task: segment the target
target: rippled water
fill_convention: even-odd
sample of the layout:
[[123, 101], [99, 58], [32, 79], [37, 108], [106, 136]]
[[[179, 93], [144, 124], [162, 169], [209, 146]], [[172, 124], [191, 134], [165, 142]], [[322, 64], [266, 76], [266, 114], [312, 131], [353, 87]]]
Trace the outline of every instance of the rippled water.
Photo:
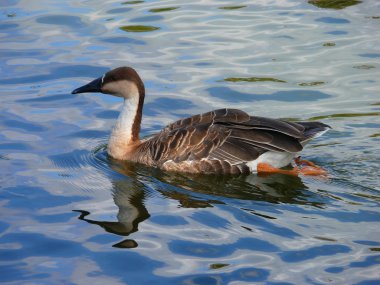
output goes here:
[[[226, 1], [42, 1], [6, 0], [0, 2], [0, 67], [1, 71], [0, 138], [0, 283], [13, 284], [272, 284], [376, 284], [380, 281], [379, 172], [380, 150], [380, 71], [380, 1], [333, 1], [333, 8], [326, 1], [268, 0], [238, 2]], [[138, 70], [146, 84], [147, 94], [143, 123], [144, 136], [156, 132], [167, 123], [185, 116], [228, 106], [263, 116], [319, 120], [332, 126], [333, 130], [312, 142], [302, 155], [329, 170], [330, 178], [289, 177], [281, 175], [232, 177], [194, 176], [175, 174], [131, 164], [117, 164], [106, 156], [105, 149], [108, 135], [121, 105], [120, 100], [100, 94], [70, 95], [71, 90], [120, 65], [130, 65]]]

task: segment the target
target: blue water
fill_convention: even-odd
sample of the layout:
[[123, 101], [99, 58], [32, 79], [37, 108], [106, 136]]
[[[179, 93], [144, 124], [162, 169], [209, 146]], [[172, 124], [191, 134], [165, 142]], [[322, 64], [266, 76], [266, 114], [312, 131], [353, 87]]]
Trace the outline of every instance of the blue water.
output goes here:
[[[192, 284], [202, 285], [225, 284], [380, 284], [380, 182], [380, 81], [380, 1], [349, 1], [352, 5], [335, 9], [299, 0], [221, 1], [42, 1], [6, 0], [0, 2], [0, 215], [0, 284]], [[329, 178], [293, 177], [283, 175], [226, 177], [177, 174], [128, 163], [122, 164], [112, 161], [105, 152], [108, 136], [121, 106], [120, 99], [100, 94], [70, 95], [71, 91], [115, 67], [125, 65], [136, 67], [145, 83], [147, 92], [143, 123], [143, 135], [153, 134], [170, 122], [186, 116], [224, 107], [238, 108], [255, 115], [306, 120], [319, 120], [332, 126], [332, 130], [312, 142], [303, 152], [303, 157], [313, 161], [329, 171]]]

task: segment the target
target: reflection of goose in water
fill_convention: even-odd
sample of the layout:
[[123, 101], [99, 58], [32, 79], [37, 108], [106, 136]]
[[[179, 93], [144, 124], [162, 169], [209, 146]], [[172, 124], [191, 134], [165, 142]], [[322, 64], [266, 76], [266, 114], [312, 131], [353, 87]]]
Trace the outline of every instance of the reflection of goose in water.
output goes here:
[[316, 122], [288, 122], [283, 120], [252, 116], [240, 110], [234, 109], [220, 109], [177, 121], [167, 126], [158, 134], [149, 138], [140, 140], [139, 136], [145, 93], [144, 84], [135, 70], [129, 67], [120, 67], [108, 72], [88, 84], [74, 90], [73, 94], [89, 92], [100, 92], [124, 98], [124, 106], [112, 132], [108, 145], [108, 152], [114, 159], [133, 161], [167, 170], [194, 173], [245, 174], [252, 172], [271, 172], [295, 175], [299, 173], [307, 175], [316, 175], [325, 174], [324, 170], [311, 163], [303, 163], [308, 165], [302, 168], [296, 167], [291, 170], [278, 169], [290, 164], [293, 159], [308, 141], [324, 133], [330, 127], [322, 123]]
[[[234, 203], [233, 198], [242, 201], [259, 201], [271, 203], [301, 204], [322, 207], [323, 203], [311, 192], [307, 191], [307, 188], [299, 177], [280, 174], [263, 177], [254, 175], [235, 177], [212, 176], [171, 173], [157, 170], [152, 174], [152, 170], [140, 164], [125, 162], [121, 163], [116, 161], [111, 167], [128, 177], [122, 180], [113, 181], [113, 191], [114, 201], [118, 208], [117, 221], [113, 222], [105, 221], [98, 221], [86, 218], [90, 213], [86, 211], [76, 211], [81, 213], [79, 219], [102, 227], [105, 231], [122, 236], [128, 236], [138, 230], [138, 224], [149, 218], [150, 216], [144, 204], [147, 196], [145, 192], [147, 188], [145, 184], [167, 198], [178, 201], [179, 205], [184, 208], [203, 208], [212, 207], [216, 204], [225, 204]], [[131, 239], [126, 239], [113, 246], [123, 248], [132, 248], [138, 246], [137, 242]], [[260, 213], [254, 212], [254, 214], [260, 215]]]
[[[129, 180], [124, 180], [122, 181], [114, 182], [114, 201], [119, 210], [117, 216], [118, 222], [100, 221], [93, 220], [86, 218], [91, 212], [80, 210], [74, 210], [81, 213], [78, 219], [101, 226], [105, 231], [122, 236], [127, 236], [134, 232], [138, 231], [138, 224], [143, 221], [149, 218], [150, 216], [144, 204], [145, 195], [142, 184], [137, 181]], [[137, 247], [137, 243], [133, 240], [127, 239], [114, 245], [114, 247], [129, 248]]]
[[[308, 191], [308, 187], [305, 185], [300, 177], [280, 174], [268, 175], [229, 176], [217, 175], [209, 175], [168, 172], [156, 169], [153, 173], [150, 168], [140, 164], [129, 162], [122, 162], [115, 160], [111, 167], [120, 173], [134, 179], [138, 179], [142, 184], [146, 180], [150, 185], [154, 185], [154, 189], [159, 192], [164, 196], [179, 201], [182, 207], [199, 208], [212, 207], [212, 204], [221, 204], [228, 198], [244, 200], [260, 201], [272, 203], [281, 203], [311, 205], [318, 207], [324, 206], [318, 195]], [[197, 194], [204, 194], [201, 197]], [[157, 181], [163, 182], [165, 183], [157, 183]]]
[[[262, 177], [263, 176], [251, 175], [233, 178], [225, 178], [218, 176], [184, 175], [164, 174], [160, 179], [166, 182], [186, 190], [186, 196], [183, 192], [179, 192], [185, 197], [197, 197], [197, 193], [205, 194], [207, 198], [203, 203], [207, 201], [209, 205], [221, 203], [230, 203], [224, 198], [228, 198], [251, 201], [260, 201], [272, 203], [280, 203], [295, 204], [312, 205], [318, 207], [323, 205], [319, 199], [318, 195], [308, 191], [301, 178], [294, 176], [279, 174]], [[196, 207], [201, 202], [193, 198], [197, 203], [189, 203], [190, 198], [180, 200], [181, 206]], [[170, 192], [166, 192], [162, 194], [171, 198], [177, 198]], [[184, 205], [183, 201], [188, 203]]]

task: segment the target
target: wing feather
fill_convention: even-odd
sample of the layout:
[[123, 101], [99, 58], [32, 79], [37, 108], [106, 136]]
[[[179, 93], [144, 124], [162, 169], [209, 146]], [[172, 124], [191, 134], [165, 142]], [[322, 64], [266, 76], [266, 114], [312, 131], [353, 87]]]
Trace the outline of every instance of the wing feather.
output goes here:
[[[247, 130], [251, 129], [255, 129], [270, 130], [282, 133], [295, 138], [303, 138], [303, 132], [301, 131], [292, 124], [288, 124], [287, 122], [279, 120], [268, 118], [261, 117], [251, 116], [249, 121], [243, 122], [236, 122], [238, 123], [230, 122], [225, 122], [224, 124], [228, 126], [229, 128]], [[224, 122], [216, 122], [218, 123], [222, 123]]]
[[236, 130], [232, 130], [231, 137], [239, 141], [239, 140], [244, 141], [250, 144], [270, 150], [283, 151], [292, 152], [290, 153], [298, 152], [302, 150], [302, 146], [297, 138], [292, 137], [284, 134], [280, 132], [265, 130], [260, 129], [247, 131], [248, 130]]
[[226, 156], [231, 163], [232, 164], [238, 164], [249, 161], [254, 160], [258, 158], [260, 154], [260, 149], [253, 145], [233, 138], [229, 138], [214, 151], [210, 153], [209, 157], [215, 159], [221, 159]]
[[230, 122], [234, 123], [243, 122], [249, 121], [250, 117], [247, 113], [237, 109], [231, 109], [223, 108], [225, 109], [220, 109], [201, 114], [195, 115], [191, 117], [180, 120], [166, 126], [164, 130], [173, 130], [182, 128], [186, 128], [188, 126], [202, 125], [206, 124], [211, 125], [214, 121], [223, 122]]
[[226, 161], [231, 165], [239, 165], [243, 163], [257, 159], [261, 154], [267, 151], [288, 152], [294, 153], [302, 150], [302, 146], [300, 142], [304, 137], [304, 133], [306, 126], [297, 123], [261, 117], [251, 116], [242, 111], [234, 109], [220, 109], [177, 121], [167, 126], [157, 135], [147, 140], [152, 158], [157, 164], [161, 164], [169, 160], [177, 161], [211, 159]]

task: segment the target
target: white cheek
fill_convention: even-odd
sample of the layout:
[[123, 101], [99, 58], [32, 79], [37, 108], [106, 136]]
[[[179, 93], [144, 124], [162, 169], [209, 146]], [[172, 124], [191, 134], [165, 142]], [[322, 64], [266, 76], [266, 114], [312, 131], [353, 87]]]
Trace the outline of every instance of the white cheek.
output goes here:
[[106, 83], [102, 88], [102, 92], [108, 94], [118, 97], [124, 98], [126, 99], [136, 95], [137, 89], [137, 88], [134, 83], [131, 82], [126, 80], [121, 80], [119, 81], [115, 81]]

